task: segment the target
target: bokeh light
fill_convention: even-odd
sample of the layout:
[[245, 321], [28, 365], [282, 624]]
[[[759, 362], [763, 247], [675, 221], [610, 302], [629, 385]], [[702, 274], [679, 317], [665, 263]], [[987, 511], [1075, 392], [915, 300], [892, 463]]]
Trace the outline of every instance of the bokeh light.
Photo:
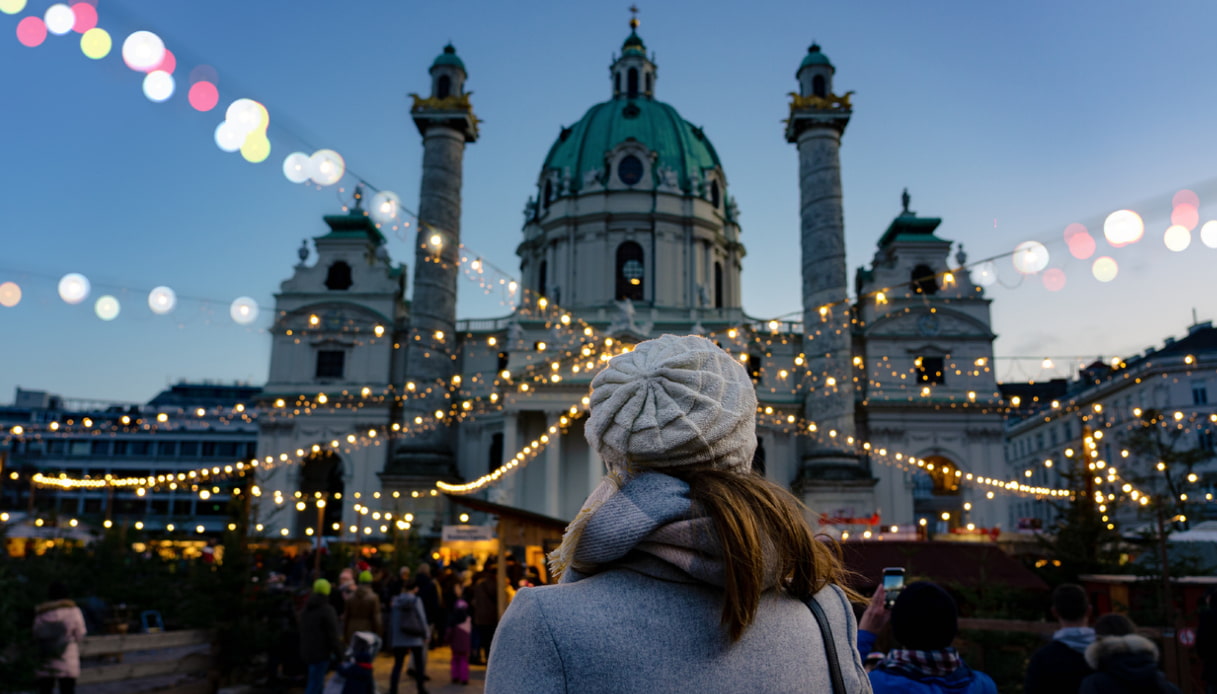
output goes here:
[[987, 287], [993, 285], [997, 280], [997, 273], [995, 264], [991, 261], [986, 261], [979, 264], [973, 268], [970, 274], [973, 281], [980, 286]]
[[122, 51], [123, 60], [130, 69], [143, 72], [153, 69], [161, 63], [164, 58], [165, 46], [160, 37], [149, 31], [136, 31], [127, 37], [123, 42]]
[[1141, 217], [1136, 212], [1129, 210], [1118, 210], [1107, 217], [1104, 223], [1104, 234], [1109, 244], [1117, 248], [1134, 243], [1140, 240], [1144, 233], [1144, 223]]
[[106, 30], [95, 27], [84, 32], [81, 38], [81, 49], [83, 54], [90, 59], [99, 60], [109, 55], [112, 48], [112, 40], [109, 34]]
[[196, 66], [190, 71], [188, 79], [189, 83], [193, 84], [204, 81], [212, 83], [214, 85], [218, 84], [218, 74], [215, 68], [205, 64]]
[[1191, 233], [1189, 229], [1184, 226], [1176, 224], [1168, 227], [1164, 233], [1163, 242], [1168, 249], [1174, 252], [1181, 252], [1185, 250], [1190, 246], [1191, 240]]
[[249, 297], [240, 297], [233, 301], [230, 307], [230, 317], [237, 323], [241, 325], [247, 325], [252, 323], [257, 319], [258, 313], [258, 307], [255, 301]]
[[35, 47], [43, 43], [47, 36], [47, 28], [45, 22], [39, 17], [30, 16], [21, 20], [18, 24], [16, 30], [16, 34], [19, 42], [28, 47]]
[[172, 75], [167, 72], [157, 70], [147, 74], [143, 82], [143, 91], [146, 97], [151, 101], [158, 103], [166, 101], [172, 96], [175, 88], [175, 83]]
[[46, 26], [48, 32], [55, 35], [64, 35], [71, 32], [76, 22], [76, 16], [72, 9], [67, 5], [62, 3], [56, 3], [49, 6], [44, 14], [44, 19]]
[[1049, 291], [1054, 292], [1062, 290], [1066, 284], [1066, 274], [1061, 268], [1050, 268], [1044, 272], [1041, 279], [1045, 288]]
[[1197, 208], [1199, 207], [1199, 199], [1196, 193], [1188, 189], [1184, 189], [1177, 192], [1172, 199], [1172, 206], [1178, 206], [1184, 204], [1190, 205]]
[[1036, 274], [1045, 268], [1049, 261], [1049, 254], [1047, 248], [1041, 243], [1037, 241], [1026, 241], [1021, 243], [1015, 248], [1012, 258], [1015, 269], [1022, 274]]
[[1199, 212], [1196, 206], [1187, 203], [1183, 203], [1175, 206], [1172, 211], [1171, 216], [1171, 224], [1184, 227], [1189, 232], [1194, 229], [1199, 223]]
[[0, 0], [0, 12], [7, 14], [16, 14], [24, 10], [28, 0]]
[[319, 185], [331, 185], [339, 181], [345, 173], [345, 164], [343, 158], [337, 152], [327, 149], [323, 149], [315, 152], [310, 158], [310, 178]]
[[104, 321], [110, 321], [115, 319], [119, 315], [121, 308], [119, 301], [114, 297], [110, 295], [103, 295], [97, 299], [94, 308], [95, 313], [97, 317]]
[[285, 176], [291, 183], [303, 183], [309, 179], [309, 156], [301, 152], [293, 152], [284, 158], [283, 170]]
[[58, 286], [58, 294], [63, 301], [69, 304], [79, 304], [87, 298], [91, 288], [89, 281], [84, 275], [77, 273], [70, 273], [63, 276], [60, 280]]
[[260, 163], [268, 158], [271, 150], [271, 143], [263, 131], [257, 130], [248, 134], [240, 148], [241, 156], [251, 163]]
[[217, 88], [213, 83], [206, 81], [199, 81], [192, 84], [188, 92], [188, 98], [190, 105], [198, 111], [205, 112], [212, 110], [218, 104], [219, 96]]
[[373, 220], [379, 223], [388, 223], [397, 218], [400, 210], [400, 198], [394, 193], [390, 191], [380, 191], [373, 195], [370, 201], [370, 208], [369, 213]]
[[220, 149], [226, 152], [234, 152], [240, 149], [244, 143], [246, 137], [232, 121], [224, 120], [217, 128], [215, 132], [215, 142]]
[[14, 307], [21, 301], [22, 295], [22, 291], [20, 287], [16, 282], [9, 281], [0, 284], [0, 306], [10, 307]]
[[1076, 258], [1084, 260], [1092, 256], [1096, 249], [1097, 245], [1094, 239], [1083, 224], [1074, 223], [1067, 226], [1064, 231], [1064, 238], [1071, 254]]
[[166, 286], [158, 286], [149, 292], [148, 300], [148, 304], [153, 313], [160, 315], [169, 314], [176, 306], [176, 294], [172, 289]]
[[96, 27], [98, 20], [98, 16], [96, 8], [92, 4], [85, 2], [78, 2], [71, 7], [75, 17], [75, 21], [73, 27], [74, 31], [82, 34]]
[[176, 68], [176, 57], [170, 50], [166, 49], [162, 61], [153, 69], [170, 73], [173, 73]]
[[251, 99], [243, 98], [232, 102], [226, 110], [226, 120], [239, 129], [243, 136], [259, 129], [265, 129], [268, 123], [265, 108], [259, 103]]
[[1209, 248], [1217, 248], [1217, 220], [1211, 220], [1202, 225], [1200, 233], [1202, 242]]
[[1118, 264], [1114, 259], [1108, 256], [1103, 256], [1096, 259], [1092, 265], [1092, 274], [1097, 281], [1104, 282], [1109, 282], [1114, 280], [1118, 273]]

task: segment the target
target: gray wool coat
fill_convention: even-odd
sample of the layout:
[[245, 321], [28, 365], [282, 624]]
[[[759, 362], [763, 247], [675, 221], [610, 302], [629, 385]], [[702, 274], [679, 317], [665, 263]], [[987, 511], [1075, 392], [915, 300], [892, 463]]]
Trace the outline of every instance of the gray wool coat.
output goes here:
[[[753, 625], [732, 645], [721, 626], [722, 590], [696, 581], [660, 562], [643, 559], [623, 564], [576, 582], [520, 589], [495, 632], [486, 678], [486, 694], [604, 694], [620, 692], [651, 692], [703, 694], [762, 692], [769, 694], [832, 693], [824, 647], [816, 621], [805, 604], [772, 590], [763, 596]], [[857, 628], [851, 607], [838, 587], [827, 587], [816, 596], [831, 625], [847, 694], [872, 692], [856, 646]]]

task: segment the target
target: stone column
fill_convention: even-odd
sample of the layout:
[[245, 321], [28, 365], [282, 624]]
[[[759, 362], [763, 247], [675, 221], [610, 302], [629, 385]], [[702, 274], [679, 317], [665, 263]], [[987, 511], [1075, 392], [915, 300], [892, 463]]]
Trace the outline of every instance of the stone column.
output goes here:
[[[544, 452], [545, 460], [545, 513], [551, 517], [558, 518], [560, 511], [561, 453], [561, 434], [550, 435], [550, 438]], [[546, 413], [546, 431], [557, 425], [564, 411], [551, 411]]]

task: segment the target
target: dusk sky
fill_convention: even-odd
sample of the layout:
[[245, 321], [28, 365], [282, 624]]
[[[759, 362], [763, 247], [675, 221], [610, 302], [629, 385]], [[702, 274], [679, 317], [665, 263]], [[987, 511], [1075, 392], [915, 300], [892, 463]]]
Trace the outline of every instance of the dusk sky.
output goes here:
[[[178, 380], [263, 383], [268, 371], [273, 295], [292, 272], [302, 240], [326, 233], [322, 215], [339, 213], [357, 179], [400, 195], [404, 208], [416, 210], [422, 152], [407, 93], [429, 91], [427, 68], [449, 40], [465, 63], [481, 138], [466, 149], [461, 238], [471, 254], [516, 277], [524, 204], [534, 191], [540, 166], [559, 130], [611, 95], [608, 66], [628, 33], [628, 3], [425, 3], [400, 0], [97, 2], [98, 25], [114, 39], [111, 53], [97, 61], [82, 54], [81, 33], [53, 34], [32, 48], [18, 41], [19, 21], [45, 15], [50, 1], [0, 0], [1, 205], [0, 304], [21, 296], [15, 306], [0, 305], [0, 403], [11, 402], [15, 387], [46, 390], [71, 398], [142, 403]], [[703, 129], [716, 148], [741, 213], [744, 309], [752, 318], [800, 318], [798, 160], [782, 129], [796, 68], [815, 40], [836, 66], [835, 92], [853, 91], [854, 112], [841, 148], [849, 275], [869, 261], [907, 186], [917, 214], [944, 218], [937, 235], [964, 244], [970, 264], [995, 255], [996, 281], [990, 288], [999, 380], [1067, 376], [1084, 360], [1136, 354], [1217, 314], [1217, 232], [1201, 237], [1202, 224], [1217, 216], [1217, 85], [1212, 81], [1217, 4], [1203, 0], [1172, 2], [716, 2], [640, 3], [640, 35], [659, 66], [656, 96]], [[269, 110], [270, 157], [256, 165], [216, 147], [215, 133], [229, 103], [254, 98]], [[176, 58], [174, 94], [155, 104], [142, 91], [144, 75], [123, 65], [122, 41], [139, 29], [157, 33]], [[348, 175], [330, 187], [290, 183], [282, 171], [286, 154], [330, 148], [344, 156]], [[1116, 249], [1104, 239], [1104, 219], [1120, 208], [1134, 210], [1145, 220], [1144, 239]], [[511, 307], [462, 279], [459, 318], [506, 316]], [[188, 104], [189, 75], [205, 64], [217, 78], [219, 104], [205, 113]], [[1198, 199], [1198, 219], [1176, 218], [1191, 232], [1188, 248], [1172, 252], [1163, 242], [1176, 202]], [[1017, 273], [1008, 254], [1025, 240], [1045, 244], [1049, 264], [1038, 274]], [[64, 303], [56, 287], [68, 272], [86, 275], [93, 290], [80, 304]], [[413, 227], [387, 233], [392, 259], [413, 265]], [[1070, 224], [1083, 224], [1097, 243], [1093, 253], [1072, 254], [1062, 235]], [[250, 326], [233, 322], [228, 307], [239, 296], [256, 300], [261, 314]], [[179, 303], [165, 316], [149, 310], [148, 290], [172, 287]], [[1096, 280], [1091, 266], [1100, 255], [1114, 259], [1119, 272], [1110, 283]], [[113, 321], [98, 318], [94, 303], [107, 294], [122, 307]]]

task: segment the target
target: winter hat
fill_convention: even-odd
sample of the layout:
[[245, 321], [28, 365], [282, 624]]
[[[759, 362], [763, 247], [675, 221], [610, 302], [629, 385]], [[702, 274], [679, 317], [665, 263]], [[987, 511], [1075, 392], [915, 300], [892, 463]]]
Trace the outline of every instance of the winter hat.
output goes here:
[[755, 425], [756, 400], [755, 387], [743, 366], [708, 339], [698, 336], [664, 336], [638, 344], [632, 351], [614, 357], [593, 380], [589, 415], [585, 428], [586, 439], [601, 455], [612, 474], [645, 470], [664, 470], [701, 464], [738, 472], [749, 471], [756, 446]]
[[956, 635], [958, 627], [956, 603], [948, 593], [934, 583], [921, 581], [906, 585], [894, 603], [891, 613], [891, 623], [894, 637], [906, 648], [917, 650], [940, 650], [950, 646]]
[[358, 582], [361, 584], [369, 584], [373, 582], [373, 577], [372, 573], [368, 570], [364, 570], [359, 573], [358, 578]]
[[313, 585], [313, 592], [322, 595], [329, 595], [331, 592], [331, 585], [329, 581], [322, 578], [315, 581]]
[[550, 576], [562, 576], [573, 562], [580, 539], [592, 515], [632, 477], [647, 471], [662, 473], [698, 465], [740, 473], [748, 473], [756, 447], [755, 418], [757, 403], [754, 386], [743, 366], [715, 344], [702, 337], [665, 335], [636, 345], [632, 351], [615, 356], [593, 380], [585, 437], [606, 463], [608, 473], [590, 495], [565, 532], [562, 543], [550, 556]]

